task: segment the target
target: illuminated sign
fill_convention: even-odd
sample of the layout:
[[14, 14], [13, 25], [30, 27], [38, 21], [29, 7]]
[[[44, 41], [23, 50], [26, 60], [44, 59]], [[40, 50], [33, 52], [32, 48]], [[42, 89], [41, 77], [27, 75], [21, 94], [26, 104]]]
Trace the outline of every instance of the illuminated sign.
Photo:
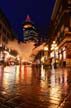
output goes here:
[[25, 27], [23, 28], [29, 28], [33, 26], [29, 24], [28, 24], [23, 26]]

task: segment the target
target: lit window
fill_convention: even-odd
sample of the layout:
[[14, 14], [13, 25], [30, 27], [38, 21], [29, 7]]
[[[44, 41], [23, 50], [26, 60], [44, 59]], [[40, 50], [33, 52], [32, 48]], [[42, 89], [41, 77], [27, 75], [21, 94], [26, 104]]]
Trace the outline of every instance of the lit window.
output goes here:
[[65, 61], [66, 57], [66, 51], [64, 51], [63, 54], [63, 58]]

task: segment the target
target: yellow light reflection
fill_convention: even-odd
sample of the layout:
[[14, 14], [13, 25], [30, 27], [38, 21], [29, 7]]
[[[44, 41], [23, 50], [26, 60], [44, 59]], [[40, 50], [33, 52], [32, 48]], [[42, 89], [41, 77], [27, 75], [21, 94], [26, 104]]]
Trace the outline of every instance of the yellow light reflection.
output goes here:
[[24, 83], [22, 84], [27, 83], [27, 84], [31, 83], [32, 74], [32, 70], [30, 66], [24, 65], [20, 65], [22, 66], [17, 66], [16, 71], [16, 83]]
[[16, 66], [16, 83], [20, 82], [19, 81], [19, 66], [20, 65]]
[[60, 85], [58, 81], [59, 77], [58, 79], [59, 75], [58, 72], [57, 74], [54, 68], [52, 68], [51, 75], [51, 80], [50, 78], [51, 82], [50, 95], [50, 99], [51, 97], [50, 102], [50, 103], [54, 103], [58, 104], [61, 98], [61, 96]]
[[7, 90], [11, 91], [14, 90], [15, 80], [16, 73], [15, 70], [15, 66], [8, 66], [10, 67], [6, 67], [4, 70], [3, 85], [3, 87]]
[[51, 71], [51, 86], [55, 86], [55, 79], [56, 75], [55, 77], [55, 71], [54, 66]]
[[48, 78], [47, 79], [48, 75], [47, 75], [45, 70], [42, 64], [41, 66], [41, 82], [40, 83], [41, 91], [45, 91], [45, 93], [48, 89], [47, 90], [48, 86], [48, 80], [47, 82]]
[[8, 85], [9, 77], [10, 68], [8, 66], [4, 68], [4, 72], [3, 81], [3, 86], [6, 90], [7, 89], [9, 84]]
[[55, 70], [56, 71], [51, 71], [51, 82], [50, 95], [50, 99], [51, 97], [50, 101], [51, 103], [55, 103], [54, 102], [58, 104], [59, 104], [60, 100], [61, 102], [62, 96], [61, 98], [63, 92], [63, 96], [64, 94], [66, 97], [67, 93], [67, 86], [68, 88], [67, 79], [67, 75], [68, 77], [67, 73], [67, 69], [63, 68], [65, 69], [58, 69], [57, 71]]

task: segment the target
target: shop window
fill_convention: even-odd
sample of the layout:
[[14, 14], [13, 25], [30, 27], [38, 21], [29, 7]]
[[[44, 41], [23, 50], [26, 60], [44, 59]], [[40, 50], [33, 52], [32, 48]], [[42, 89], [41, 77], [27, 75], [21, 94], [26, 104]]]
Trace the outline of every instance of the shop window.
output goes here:
[[64, 32], [68, 32], [69, 31], [69, 27], [65, 27], [65, 28]]
[[66, 57], [66, 51], [63, 51], [63, 58], [65, 61]]
[[60, 52], [59, 57], [60, 61], [62, 58], [62, 54]]
[[64, 61], [66, 58], [66, 51], [65, 47], [62, 48], [63, 56]]

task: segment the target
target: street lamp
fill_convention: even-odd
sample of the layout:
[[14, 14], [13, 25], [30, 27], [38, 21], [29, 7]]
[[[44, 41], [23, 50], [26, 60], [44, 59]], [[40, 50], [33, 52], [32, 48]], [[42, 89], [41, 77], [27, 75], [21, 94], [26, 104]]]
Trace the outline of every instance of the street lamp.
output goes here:
[[44, 46], [44, 51], [48, 51], [48, 46]]
[[54, 66], [56, 69], [56, 60], [57, 56], [56, 53], [58, 49], [58, 48], [57, 44], [54, 40], [51, 46], [51, 51], [53, 51], [53, 55], [52, 53], [51, 58], [52, 56], [54, 60], [51, 62], [54, 62]]

